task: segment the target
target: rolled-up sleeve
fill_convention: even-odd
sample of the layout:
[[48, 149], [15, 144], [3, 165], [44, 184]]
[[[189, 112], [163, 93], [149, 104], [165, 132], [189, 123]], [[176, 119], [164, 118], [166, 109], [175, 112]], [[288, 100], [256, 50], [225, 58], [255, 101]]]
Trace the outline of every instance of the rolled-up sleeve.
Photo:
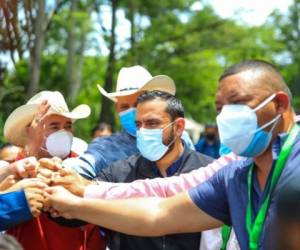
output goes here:
[[231, 225], [231, 222], [228, 202], [226, 189], [225, 182], [225, 173], [228, 168], [224, 168], [219, 170], [216, 174], [205, 182], [200, 185], [189, 190], [189, 194], [193, 202], [202, 210], [206, 213], [215, 218], [223, 222], [228, 225]]
[[63, 161], [63, 166], [67, 168], [75, 170], [78, 173], [87, 179], [91, 180], [95, 178], [96, 176], [95, 166], [96, 164], [96, 160], [94, 155], [87, 153], [86, 153], [81, 156], [82, 157], [74, 158], [67, 158], [67, 159]]
[[194, 170], [189, 173], [183, 174], [176, 176], [165, 178], [160, 178], [139, 180], [129, 183], [113, 183], [100, 181], [96, 181], [98, 185], [91, 185], [85, 188], [85, 197], [90, 198], [113, 199], [145, 197], [169, 197], [181, 192], [188, 190], [206, 181], [212, 176], [219, 170], [232, 162], [238, 160], [243, 159], [231, 153], [216, 160], [207, 166]]

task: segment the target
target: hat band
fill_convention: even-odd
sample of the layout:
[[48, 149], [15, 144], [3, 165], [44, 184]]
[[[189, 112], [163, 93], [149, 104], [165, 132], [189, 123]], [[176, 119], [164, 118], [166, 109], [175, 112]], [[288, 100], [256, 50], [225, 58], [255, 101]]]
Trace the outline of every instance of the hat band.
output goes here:
[[62, 107], [57, 106], [53, 105], [52, 107], [51, 105], [51, 109], [56, 112], [58, 113], [62, 113], [69, 112], [69, 111]]
[[121, 91], [119, 92], [123, 91], [136, 90], [140, 88], [125, 88], [123, 89], [118, 90]]

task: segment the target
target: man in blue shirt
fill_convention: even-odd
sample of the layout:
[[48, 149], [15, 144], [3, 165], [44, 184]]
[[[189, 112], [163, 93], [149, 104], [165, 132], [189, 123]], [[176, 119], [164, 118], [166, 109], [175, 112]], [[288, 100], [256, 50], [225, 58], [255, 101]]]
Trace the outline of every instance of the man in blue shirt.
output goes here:
[[196, 232], [218, 227], [224, 224], [232, 225], [236, 233], [241, 249], [265, 249], [272, 248], [268, 239], [272, 224], [276, 217], [275, 204], [279, 192], [291, 181], [300, 177], [300, 143], [299, 128], [295, 124], [295, 114], [291, 105], [291, 96], [288, 88], [275, 66], [263, 61], [253, 60], [237, 64], [226, 70], [221, 77], [216, 97], [216, 105], [219, 113], [217, 120], [221, 141], [235, 153], [246, 157], [245, 160], [232, 163], [222, 169], [205, 183], [187, 192], [165, 199], [148, 199], [109, 201], [83, 199], [72, 195], [62, 188], [51, 188], [50, 202], [58, 214], [73, 218], [77, 218], [109, 228], [130, 234], [148, 236], [155, 236], [173, 233], [190, 232]]

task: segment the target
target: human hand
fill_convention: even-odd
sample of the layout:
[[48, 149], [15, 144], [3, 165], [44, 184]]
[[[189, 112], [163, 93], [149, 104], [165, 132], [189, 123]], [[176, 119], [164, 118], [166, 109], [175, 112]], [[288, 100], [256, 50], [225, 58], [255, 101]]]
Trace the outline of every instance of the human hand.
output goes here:
[[83, 197], [85, 188], [86, 186], [90, 185], [91, 181], [87, 180], [74, 171], [69, 169], [61, 168], [54, 175], [53, 173], [51, 185], [60, 186], [62, 186], [68, 190], [75, 195], [80, 196], [78, 197]]
[[16, 183], [16, 180], [14, 175], [11, 175], [7, 176], [4, 180], [0, 182], [0, 192], [1, 192], [5, 191], [4, 192], [11, 187]]
[[26, 182], [23, 182], [22, 186], [24, 189], [25, 194], [31, 213], [33, 217], [38, 217], [41, 213], [45, 200], [45, 198], [43, 194], [43, 190], [47, 187], [45, 183], [41, 182], [37, 179], [27, 179]]
[[58, 171], [58, 170], [62, 168], [61, 164], [62, 160], [56, 157], [52, 157], [54, 158], [43, 158], [39, 160], [39, 165], [37, 177], [49, 185], [51, 185], [54, 173]]
[[44, 211], [46, 211], [50, 212], [51, 216], [54, 217], [59, 217], [61, 216], [67, 219], [71, 219], [75, 218], [74, 211], [76, 211], [80, 205], [81, 198], [78, 197], [72, 194], [67, 190], [60, 186], [56, 186], [58, 187], [50, 187], [44, 190], [44, 196], [46, 197], [46, 201], [44, 205]]
[[31, 124], [31, 126], [35, 128], [36, 129], [42, 129], [44, 124], [44, 118], [45, 118], [47, 113], [50, 108], [50, 105], [47, 100], [45, 100], [40, 103], [36, 112], [34, 115], [33, 120]]
[[15, 179], [10, 181], [15, 183], [10, 186], [10, 187], [5, 190], [5, 193], [18, 191], [19, 190], [24, 189], [28, 187], [36, 186], [36, 185], [44, 188], [47, 187], [47, 184], [39, 179], [37, 178], [27, 178], [19, 181], [15, 180]]
[[62, 160], [60, 158], [56, 157], [51, 157], [53, 158], [43, 158], [39, 159], [40, 168], [44, 168], [52, 171], [55, 172], [63, 168], [61, 162], [62, 164]]
[[38, 162], [36, 158], [34, 157], [28, 157], [14, 162], [10, 164], [9, 168], [10, 172], [10, 174], [14, 175], [16, 179], [21, 179], [31, 177], [35, 177], [37, 173]]

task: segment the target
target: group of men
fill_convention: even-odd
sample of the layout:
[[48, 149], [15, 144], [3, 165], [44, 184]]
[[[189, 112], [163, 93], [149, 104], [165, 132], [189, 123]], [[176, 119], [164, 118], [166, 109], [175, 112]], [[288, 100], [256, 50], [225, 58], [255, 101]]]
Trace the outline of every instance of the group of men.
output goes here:
[[[80, 105], [70, 112], [60, 92], [44, 91], [31, 98], [26, 104], [16, 109], [8, 118], [4, 127], [4, 134], [10, 143], [23, 148], [16, 161], [0, 169], [0, 201], [5, 206], [0, 205], [0, 229], [16, 237], [25, 249], [105, 249], [106, 245], [114, 249], [275, 249], [278, 245], [273, 237], [277, 219], [277, 201], [281, 191], [290, 183], [295, 182], [300, 174], [298, 153], [299, 147], [299, 128], [296, 123], [296, 117], [291, 104], [292, 95], [276, 67], [264, 61], [252, 60], [237, 64], [225, 70], [220, 79], [216, 95], [217, 121], [221, 145], [221, 157], [215, 160], [195, 151], [191, 142], [185, 131], [184, 109], [180, 101], [175, 95], [175, 84], [169, 76], [161, 75], [152, 77], [148, 71], [140, 66], [124, 68], [119, 72], [116, 92], [108, 93], [98, 85], [101, 93], [115, 102], [123, 132], [94, 139], [85, 153], [79, 156], [72, 152], [72, 125], [75, 120], [87, 117], [91, 113], [88, 105]], [[290, 240], [286, 240], [282, 249], [298, 249], [293, 240], [293, 234], [289, 232]]]

